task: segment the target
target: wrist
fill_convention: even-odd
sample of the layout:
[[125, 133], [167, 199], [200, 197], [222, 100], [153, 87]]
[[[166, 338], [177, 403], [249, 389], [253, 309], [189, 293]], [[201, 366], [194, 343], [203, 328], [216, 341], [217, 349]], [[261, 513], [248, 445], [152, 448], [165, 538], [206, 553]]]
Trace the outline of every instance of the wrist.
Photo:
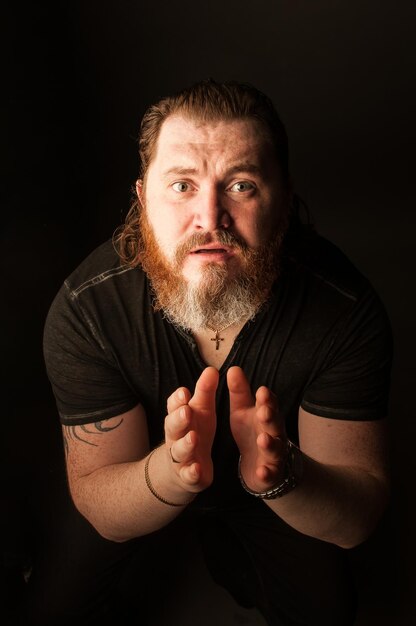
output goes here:
[[[190, 493], [183, 487], [172, 473], [171, 464], [169, 452], [164, 445], [151, 451], [145, 459], [144, 474], [146, 484], [149, 490], [156, 499], [168, 506], [175, 507], [185, 507], [194, 499], [195, 495]], [[165, 461], [168, 454], [169, 461]]]
[[238, 473], [241, 485], [246, 492], [257, 498], [267, 500], [276, 499], [282, 497], [293, 490], [301, 481], [303, 472], [303, 458], [301, 450], [289, 440], [287, 440], [287, 451], [286, 460], [283, 478], [274, 486], [264, 491], [256, 491], [249, 488], [242, 475], [241, 468], [242, 456], [239, 457], [238, 469]]

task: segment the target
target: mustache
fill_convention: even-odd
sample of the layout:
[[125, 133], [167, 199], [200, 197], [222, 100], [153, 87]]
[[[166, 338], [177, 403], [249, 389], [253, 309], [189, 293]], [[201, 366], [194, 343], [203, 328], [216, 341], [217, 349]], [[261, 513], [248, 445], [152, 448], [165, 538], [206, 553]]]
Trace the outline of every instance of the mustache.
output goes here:
[[228, 231], [218, 230], [213, 233], [205, 232], [199, 232], [195, 233], [177, 247], [175, 254], [175, 259], [178, 264], [195, 248], [213, 243], [217, 243], [224, 246], [236, 248], [242, 252], [248, 251], [248, 246], [244, 240], [238, 236]]

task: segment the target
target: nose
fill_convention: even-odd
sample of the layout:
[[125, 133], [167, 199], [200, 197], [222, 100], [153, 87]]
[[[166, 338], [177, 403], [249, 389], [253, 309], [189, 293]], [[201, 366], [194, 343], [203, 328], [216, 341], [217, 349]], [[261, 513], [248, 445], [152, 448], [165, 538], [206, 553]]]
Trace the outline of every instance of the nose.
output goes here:
[[199, 197], [195, 204], [194, 221], [194, 226], [196, 230], [203, 230], [208, 232], [212, 232], [218, 229], [227, 229], [231, 224], [231, 217], [227, 210], [222, 203], [221, 196], [217, 189], [213, 188], [200, 189]]

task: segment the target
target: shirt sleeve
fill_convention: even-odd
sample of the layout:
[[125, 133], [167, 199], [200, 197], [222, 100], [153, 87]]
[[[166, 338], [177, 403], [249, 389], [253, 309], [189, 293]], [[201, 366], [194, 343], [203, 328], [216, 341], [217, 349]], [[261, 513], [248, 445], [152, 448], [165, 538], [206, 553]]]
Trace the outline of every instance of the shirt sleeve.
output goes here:
[[391, 327], [383, 305], [373, 290], [369, 289], [364, 296], [358, 299], [346, 317], [338, 327], [325, 351], [318, 368], [312, 373], [301, 403], [303, 409], [313, 414], [335, 419], [358, 420], [371, 420], [386, 417], [388, 413], [389, 389], [393, 347]]
[[109, 344], [98, 328], [93, 315], [81, 307], [77, 299], [73, 298], [66, 282], [54, 300], [47, 316], [44, 332], [44, 355], [47, 372], [56, 401], [61, 423], [67, 425], [85, 424], [110, 418], [130, 410], [139, 403], [139, 399], [124, 379]]

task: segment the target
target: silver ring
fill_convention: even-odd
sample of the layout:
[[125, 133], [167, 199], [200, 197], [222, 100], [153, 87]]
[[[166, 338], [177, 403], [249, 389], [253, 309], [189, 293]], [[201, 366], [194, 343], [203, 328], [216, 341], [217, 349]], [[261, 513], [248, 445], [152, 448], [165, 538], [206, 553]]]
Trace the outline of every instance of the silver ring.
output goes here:
[[169, 448], [169, 451], [171, 459], [173, 463], [180, 463], [180, 461], [176, 460], [173, 456], [172, 452], [172, 448]]

